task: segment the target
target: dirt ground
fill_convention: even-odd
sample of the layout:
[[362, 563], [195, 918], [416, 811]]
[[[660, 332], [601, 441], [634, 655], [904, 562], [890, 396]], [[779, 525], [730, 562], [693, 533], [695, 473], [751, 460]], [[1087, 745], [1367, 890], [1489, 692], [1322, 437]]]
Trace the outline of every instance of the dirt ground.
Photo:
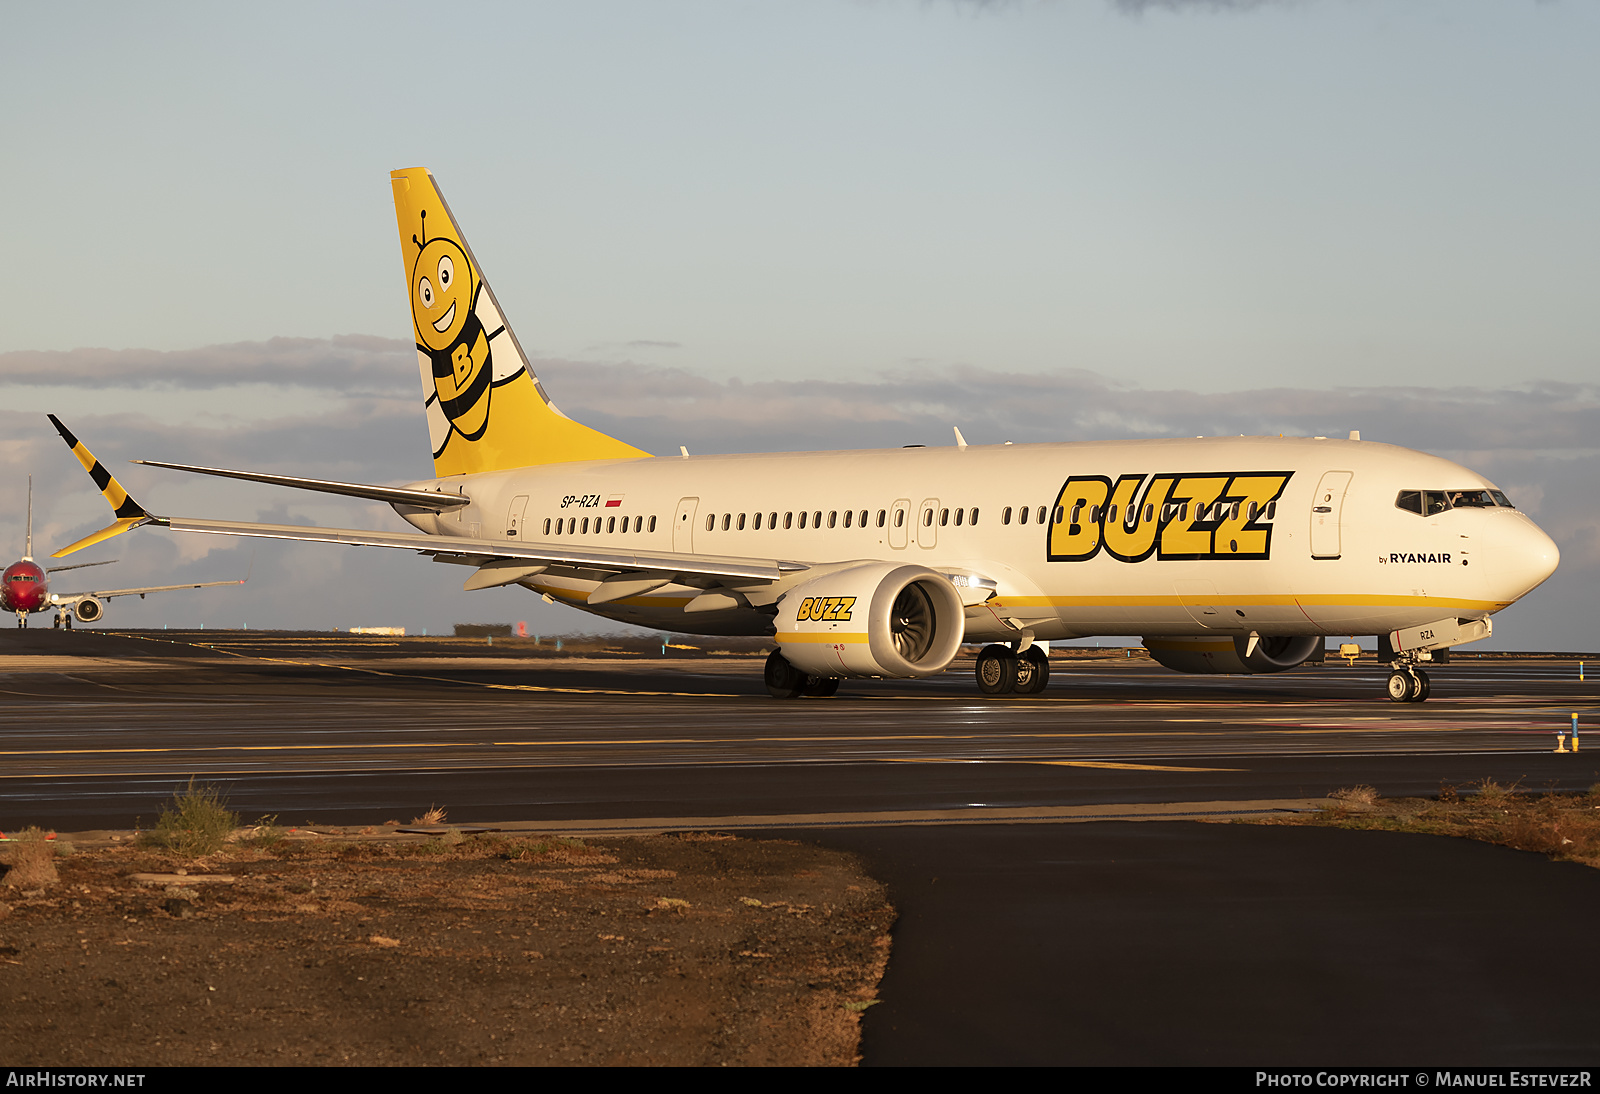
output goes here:
[[1530, 791], [1485, 779], [1462, 786], [1444, 785], [1436, 798], [1383, 798], [1370, 786], [1349, 787], [1330, 794], [1326, 807], [1315, 813], [1233, 821], [1237, 823], [1326, 826], [1362, 830], [1386, 830], [1472, 839], [1547, 855], [1554, 859], [1600, 868], [1600, 783], [1584, 794]]
[[849, 1065], [858, 1061], [859, 1017], [871, 1003], [886, 964], [893, 913], [884, 891], [850, 855], [794, 843], [692, 833], [580, 842], [519, 834], [410, 836], [370, 829], [361, 833], [273, 833], [197, 861], [106, 837], [55, 857], [59, 881], [37, 888], [0, 887], [0, 1059], [13, 1066], [618, 1064]]

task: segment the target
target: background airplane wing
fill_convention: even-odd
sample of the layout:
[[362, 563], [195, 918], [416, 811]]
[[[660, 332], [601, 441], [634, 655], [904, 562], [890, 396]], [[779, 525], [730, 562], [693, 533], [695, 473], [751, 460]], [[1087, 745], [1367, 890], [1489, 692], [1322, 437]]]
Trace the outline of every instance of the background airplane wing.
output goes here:
[[106, 590], [96, 590], [72, 593], [53, 593], [49, 596], [52, 602], [77, 601], [87, 596], [102, 599], [131, 595], [142, 595], [155, 592], [181, 590], [228, 585], [243, 584], [246, 579], [201, 583], [194, 583]]

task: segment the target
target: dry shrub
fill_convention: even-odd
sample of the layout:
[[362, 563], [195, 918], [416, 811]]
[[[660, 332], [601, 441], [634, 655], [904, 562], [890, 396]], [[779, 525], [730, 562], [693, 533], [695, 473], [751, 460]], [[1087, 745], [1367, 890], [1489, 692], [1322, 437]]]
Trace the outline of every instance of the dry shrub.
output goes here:
[[446, 810], [436, 805], [432, 805], [421, 816], [414, 818], [412, 825], [426, 825], [430, 826], [444, 824], [446, 817]]
[[1369, 785], [1359, 785], [1354, 787], [1336, 789], [1327, 795], [1331, 799], [1352, 804], [1373, 805], [1378, 801], [1379, 795], [1375, 788]]
[[54, 848], [46, 841], [44, 832], [35, 827], [30, 827], [23, 830], [15, 839], [9, 857], [9, 867], [3, 880], [10, 887], [26, 890], [40, 889], [59, 881], [54, 861]]
[[1502, 786], [1492, 779], [1486, 777], [1476, 784], [1477, 788], [1477, 798], [1484, 802], [1502, 802], [1511, 795], [1513, 788]]
[[227, 809], [219, 789], [211, 786], [196, 786], [192, 777], [185, 791], [174, 791], [172, 802], [164, 807], [153, 829], [145, 838], [148, 843], [188, 856], [204, 856], [220, 850], [239, 825], [239, 816]]

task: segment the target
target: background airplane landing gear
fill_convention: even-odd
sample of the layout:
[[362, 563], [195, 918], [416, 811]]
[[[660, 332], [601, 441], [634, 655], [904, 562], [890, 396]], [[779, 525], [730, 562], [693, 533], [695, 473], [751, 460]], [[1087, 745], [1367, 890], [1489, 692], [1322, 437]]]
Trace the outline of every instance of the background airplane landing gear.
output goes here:
[[1008, 647], [996, 644], [985, 647], [978, 656], [976, 663], [976, 677], [980, 692], [987, 695], [1005, 694], [1016, 688], [1018, 673], [1018, 659]]

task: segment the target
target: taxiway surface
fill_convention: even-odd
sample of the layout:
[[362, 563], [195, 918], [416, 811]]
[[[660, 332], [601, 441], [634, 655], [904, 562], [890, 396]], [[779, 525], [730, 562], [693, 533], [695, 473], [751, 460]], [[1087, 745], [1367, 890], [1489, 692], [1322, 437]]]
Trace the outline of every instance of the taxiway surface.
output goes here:
[[[379, 823], [441, 804], [458, 823], [524, 821], [592, 831], [677, 823], [795, 833], [859, 851], [889, 883], [903, 918], [882, 999], [866, 1021], [868, 1062], [1384, 1063], [1410, 1060], [1569, 1064], [1591, 1057], [1598, 1005], [1551, 976], [1538, 1010], [1506, 1006], [1502, 969], [1530, 971], [1522, 941], [1600, 898], [1600, 873], [1515, 852], [1420, 837], [1167, 823], [1108, 824], [1093, 817], [1190, 803], [1214, 813], [1366, 783], [1387, 795], [1424, 794], [1486, 778], [1535, 789], [1586, 789], [1600, 778], [1590, 753], [1551, 752], [1574, 711], [1591, 727], [1594, 680], [1578, 681], [1576, 658], [1465, 657], [1433, 671], [1433, 698], [1421, 705], [1389, 703], [1378, 665], [1339, 663], [1268, 677], [1183, 677], [1139, 659], [1061, 657], [1042, 696], [983, 699], [961, 667], [926, 682], [848, 682], [838, 698], [775, 702], [763, 692], [759, 656], [557, 657], [518, 644], [236, 633], [25, 633], [0, 637], [0, 827], [29, 823], [71, 829], [132, 826], [192, 775], [223, 787], [236, 811], [294, 822]], [[1455, 991], [1447, 976], [1476, 976], [1489, 995]], [[1565, 965], [1595, 948], [1568, 936]]]

